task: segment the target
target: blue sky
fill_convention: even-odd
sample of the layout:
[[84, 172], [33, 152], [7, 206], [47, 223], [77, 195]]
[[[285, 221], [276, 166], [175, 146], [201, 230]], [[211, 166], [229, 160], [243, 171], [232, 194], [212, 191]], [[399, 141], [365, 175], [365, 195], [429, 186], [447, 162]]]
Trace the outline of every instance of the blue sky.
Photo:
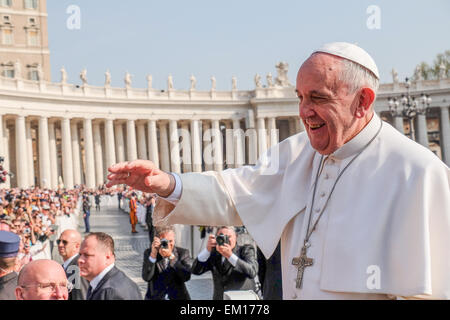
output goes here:
[[[229, 0], [225, 1], [207, 0], [174, 0], [170, 1], [136, 0], [47, 0], [48, 22], [52, 72], [52, 81], [60, 81], [59, 69], [64, 65], [68, 73], [69, 82], [79, 84], [79, 72], [86, 66], [89, 84], [103, 86], [105, 69], [111, 70], [113, 86], [124, 87], [123, 79], [126, 70], [133, 75], [133, 87], [146, 88], [146, 74], [153, 74], [153, 88], [166, 89], [167, 76], [172, 73], [175, 89], [188, 89], [191, 72], [197, 77], [197, 90], [210, 90], [212, 74], [217, 78], [217, 90], [230, 90], [232, 75], [238, 78], [238, 89], [247, 90], [254, 88], [253, 76], [258, 72], [266, 83], [265, 76], [269, 71], [276, 76], [275, 64], [281, 60], [289, 63], [289, 79], [294, 83], [298, 68], [315, 48], [326, 42], [343, 41], [357, 43], [372, 55], [379, 68], [382, 82], [391, 82], [391, 67], [397, 68], [400, 80], [412, 74], [416, 65], [422, 61], [432, 63], [436, 55], [450, 49], [450, 0], [413, 1], [363, 0], [319, 0], [315, 1], [285, 0]], [[81, 11], [81, 28], [73, 30], [67, 28], [66, 23], [70, 15], [65, 12], [70, 5], [77, 5]], [[366, 24], [370, 16], [366, 11], [371, 4], [380, 8], [380, 29], [369, 29]]]

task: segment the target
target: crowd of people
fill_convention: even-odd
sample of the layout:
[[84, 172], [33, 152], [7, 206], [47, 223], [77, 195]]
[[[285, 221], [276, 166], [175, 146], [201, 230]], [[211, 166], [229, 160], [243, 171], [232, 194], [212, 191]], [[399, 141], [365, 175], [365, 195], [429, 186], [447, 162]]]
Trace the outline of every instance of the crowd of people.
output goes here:
[[[71, 190], [51, 190], [35, 188], [26, 190], [14, 189], [0, 189], [0, 300], [40, 300], [44, 299], [81, 300], [138, 300], [145, 299], [152, 300], [175, 299], [190, 300], [190, 295], [185, 284], [193, 274], [199, 275], [208, 271], [212, 271], [214, 287], [213, 299], [222, 299], [225, 290], [258, 290], [257, 272], [259, 267], [254, 246], [249, 244], [237, 245], [237, 237], [242, 230], [231, 227], [200, 227], [202, 237], [207, 241], [206, 248], [194, 259], [190, 252], [177, 242], [174, 226], [156, 229], [151, 220], [157, 197], [128, 188], [87, 190], [80, 186]], [[132, 233], [136, 233], [136, 225], [140, 224], [148, 233], [150, 244], [143, 256], [142, 277], [148, 284], [147, 292], [142, 296], [138, 286], [122, 271], [115, 266], [114, 240], [109, 234], [90, 231], [89, 219], [93, 205], [98, 212], [104, 204], [115, 206], [113, 196], [117, 196], [117, 206], [129, 215]], [[217, 244], [216, 237], [226, 240]], [[83, 222], [86, 230], [79, 230]]]

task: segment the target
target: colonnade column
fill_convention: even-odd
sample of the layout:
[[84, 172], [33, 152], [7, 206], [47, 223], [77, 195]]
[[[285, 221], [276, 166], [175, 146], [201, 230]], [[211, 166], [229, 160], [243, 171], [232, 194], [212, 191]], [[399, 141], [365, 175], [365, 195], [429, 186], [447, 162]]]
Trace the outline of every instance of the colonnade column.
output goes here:
[[160, 144], [161, 170], [168, 172], [171, 170], [170, 165], [169, 145], [168, 140], [167, 126], [167, 122], [162, 120], [159, 124], [160, 130]]
[[25, 116], [19, 115], [16, 119], [16, 127], [15, 125], [16, 133], [16, 169], [17, 183], [19, 188], [26, 188], [29, 186], [28, 169], [28, 163], [26, 160], [28, 156], [27, 153], [26, 132], [25, 123]]
[[93, 140], [92, 127], [92, 119], [84, 119], [84, 136], [85, 152], [86, 174], [86, 187], [90, 189], [94, 189], [96, 185], [95, 178], [95, 165]]
[[209, 171], [213, 170], [212, 143], [212, 136], [211, 132], [212, 132], [210, 124], [208, 121], [202, 121], [203, 143], [203, 160], [205, 164], [205, 171]]
[[182, 123], [181, 128], [181, 133], [182, 139], [181, 144], [182, 156], [183, 168], [183, 172], [192, 172], [192, 166], [191, 145], [191, 134], [189, 131], [189, 125], [186, 123]]
[[95, 163], [96, 181], [96, 186], [98, 186], [103, 185], [104, 181], [103, 160], [103, 155], [101, 139], [100, 126], [101, 125], [97, 122], [93, 124], [93, 130], [94, 152]]
[[56, 142], [55, 131], [55, 127], [54, 122], [49, 122], [48, 124], [49, 136], [49, 142], [50, 158], [51, 180], [51, 188], [55, 190], [58, 186], [58, 177], [57, 156]]
[[115, 134], [116, 150], [117, 162], [124, 162], [125, 160], [125, 153], [124, 142], [123, 131], [123, 127], [122, 123], [116, 123], [115, 126]]
[[417, 124], [416, 141], [427, 148], [429, 148], [428, 137], [427, 129], [426, 116], [422, 114], [419, 113], [417, 117]]
[[200, 125], [198, 120], [192, 120], [191, 123], [191, 130], [192, 152], [192, 168], [193, 172], [201, 172], [202, 170], [202, 164], [201, 145], [200, 129], [199, 125]]
[[441, 142], [441, 147], [443, 159], [448, 166], [450, 166], [450, 126], [449, 111], [449, 107], [445, 106], [445, 107], [440, 108], [441, 113], [440, 116]]
[[177, 120], [170, 120], [169, 124], [170, 138], [170, 151], [171, 167], [171, 171], [176, 173], [180, 173], [181, 172], [180, 167], [180, 159], [179, 138], [177, 124]]
[[223, 169], [223, 156], [222, 139], [222, 135], [221, 133], [219, 120], [212, 120], [212, 132], [213, 154], [214, 152], [213, 158], [214, 170], [217, 171], [222, 171]]
[[278, 131], [276, 127], [276, 119], [273, 117], [272, 117], [268, 119], [268, 128], [270, 140], [270, 147], [272, 147], [279, 143], [279, 136]]
[[147, 148], [146, 144], [145, 125], [142, 123], [138, 123], [137, 126], [137, 132], [138, 154], [138, 158], [146, 160], [147, 158]]
[[155, 165], [155, 166], [159, 168], [160, 167], [159, 160], [158, 145], [157, 136], [156, 121], [154, 120], [148, 120], [148, 150], [149, 154], [148, 155], [148, 159], [152, 161]]
[[403, 121], [403, 117], [399, 116], [393, 116], [393, 125], [397, 130], [403, 134], [404, 134], [404, 128]]
[[257, 120], [258, 140], [258, 158], [260, 157], [266, 152], [267, 148], [267, 134], [265, 128], [265, 119], [263, 118], [258, 118]]
[[63, 118], [61, 122], [61, 129], [62, 151], [63, 177], [64, 183], [65, 188], [72, 189], [74, 185], [74, 181], [73, 177], [74, 177], [73, 165], [72, 160], [73, 162], [72, 151], [72, 144], [70, 132], [71, 131], [70, 124], [70, 118]]
[[48, 123], [48, 118], [42, 115], [39, 120], [39, 160], [40, 182], [40, 188], [51, 188], [51, 172], [50, 163], [51, 165], [50, 156], [49, 140]]
[[[3, 166], [5, 170], [9, 172], [10, 170], [10, 166], [9, 145], [9, 132], [7, 128], [7, 126], [6, 119], [2, 116], [4, 115], [0, 115], [0, 143], [3, 147], [3, 150], [0, 150], [0, 156], [3, 156], [5, 160], [4, 161]], [[8, 175], [7, 174], [6, 179], [4, 186], [6, 188], [10, 188], [11, 186], [10, 176]]]
[[28, 186], [34, 186], [35, 184], [35, 178], [34, 161], [33, 144], [32, 140], [31, 121], [29, 118], [27, 121], [26, 119], [26, 140], [27, 146], [26, 144], [27, 152], [27, 157], [26, 159], [28, 167]]
[[234, 147], [235, 163], [235, 167], [241, 167], [245, 162], [245, 153], [244, 134], [243, 130], [240, 127], [240, 120], [238, 119], [233, 119], [233, 133]]
[[106, 162], [106, 166], [109, 167], [116, 163], [116, 156], [114, 136], [113, 120], [111, 119], [106, 119], [105, 124], [105, 146]]
[[234, 145], [233, 133], [232, 124], [228, 121], [226, 122], [225, 139], [226, 160], [227, 166], [229, 168], [235, 168], [235, 164]]
[[128, 119], [130, 120], [127, 120], [127, 159], [128, 161], [132, 161], [137, 159], [137, 152], [136, 137], [135, 122], [136, 121]]
[[79, 185], [82, 184], [81, 171], [80, 150], [80, 146], [77, 122], [73, 121], [72, 122], [70, 126], [71, 136], [72, 148], [73, 170], [73, 180], [75, 185]]

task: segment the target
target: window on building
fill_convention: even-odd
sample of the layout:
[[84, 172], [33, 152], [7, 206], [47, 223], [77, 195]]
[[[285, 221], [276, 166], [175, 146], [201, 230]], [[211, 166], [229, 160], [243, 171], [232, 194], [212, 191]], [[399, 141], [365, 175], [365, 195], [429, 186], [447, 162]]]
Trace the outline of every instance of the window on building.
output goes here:
[[31, 46], [39, 46], [39, 35], [37, 30], [29, 30], [28, 33], [28, 45]]
[[30, 25], [32, 25], [32, 26], [36, 24], [36, 18], [32, 17], [31, 16], [28, 20]]
[[8, 15], [4, 15], [3, 18], [3, 23], [6, 24], [11, 24], [11, 17]]
[[5, 45], [12, 45], [13, 43], [13, 33], [12, 29], [2, 29], [1, 31], [2, 39], [2, 43]]
[[1, 70], [1, 74], [3, 77], [14, 78], [15, 74], [14, 70], [14, 66], [13, 63], [2, 63], [1, 65], [0, 63]]
[[41, 80], [39, 78], [39, 74], [37, 70], [35, 69], [31, 69], [29, 73], [29, 79], [33, 81], [37, 81]]
[[37, 9], [38, 7], [38, 0], [24, 0], [24, 5], [25, 9]]
[[0, 0], [0, 6], [5, 7], [11, 7], [12, 5], [12, 0]]

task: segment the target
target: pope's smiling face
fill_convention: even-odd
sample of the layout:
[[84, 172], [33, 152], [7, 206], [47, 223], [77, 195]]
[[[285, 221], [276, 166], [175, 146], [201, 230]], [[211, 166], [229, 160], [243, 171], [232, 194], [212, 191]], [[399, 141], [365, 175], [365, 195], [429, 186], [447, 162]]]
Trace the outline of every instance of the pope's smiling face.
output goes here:
[[342, 59], [328, 54], [320, 53], [315, 53], [301, 66], [297, 76], [296, 92], [300, 100], [299, 107], [300, 115], [313, 148], [323, 155], [331, 154], [356, 135], [365, 125], [361, 126], [361, 117], [359, 117], [357, 111], [359, 104], [359, 92], [352, 93], [348, 91], [347, 86], [343, 82], [339, 80], [339, 75], [343, 66]]

